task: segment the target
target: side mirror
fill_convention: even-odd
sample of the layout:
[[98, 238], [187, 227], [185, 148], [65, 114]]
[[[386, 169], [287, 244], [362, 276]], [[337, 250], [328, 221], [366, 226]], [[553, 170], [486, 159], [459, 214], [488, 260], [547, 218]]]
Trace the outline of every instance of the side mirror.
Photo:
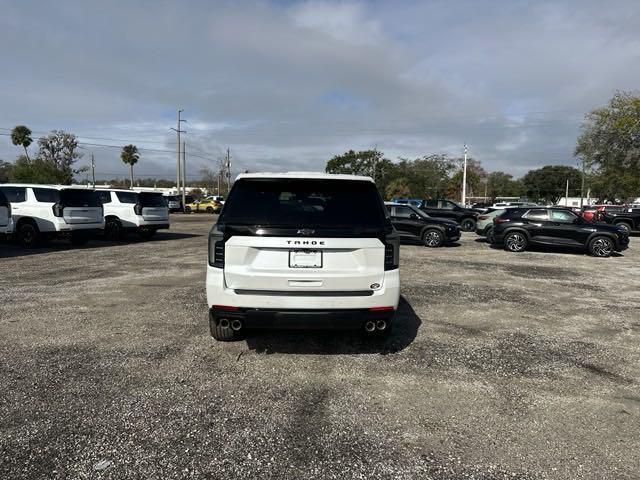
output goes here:
[[411, 213], [409, 217], [410, 219], [414, 220], [418, 220], [419, 218], [419, 216], [417, 214], [413, 213]]

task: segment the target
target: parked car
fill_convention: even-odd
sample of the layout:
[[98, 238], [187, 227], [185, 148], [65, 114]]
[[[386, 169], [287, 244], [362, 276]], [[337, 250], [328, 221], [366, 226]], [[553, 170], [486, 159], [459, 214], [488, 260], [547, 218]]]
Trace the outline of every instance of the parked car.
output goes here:
[[401, 204], [407, 204], [419, 207], [421, 206], [423, 201], [422, 199], [412, 198], [393, 198], [390, 202]]
[[492, 203], [488, 202], [475, 202], [477, 203], [473, 203], [470, 207], [470, 209], [480, 214], [486, 212], [487, 209], [492, 207]]
[[618, 226], [587, 222], [581, 217], [570, 210], [558, 208], [536, 208], [516, 208], [506, 209], [501, 215], [494, 218], [494, 244], [503, 245], [507, 251], [518, 252], [526, 250], [529, 245], [560, 246], [587, 249], [592, 255], [600, 257], [608, 257], [614, 252], [625, 250], [629, 243], [629, 236], [627, 231]]
[[217, 202], [221, 205], [224, 205], [224, 197], [222, 196], [216, 195], [212, 195], [205, 198], [213, 200]]
[[0, 190], [0, 235], [6, 235], [12, 233], [13, 227], [13, 223], [11, 213], [11, 205], [6, 196]]
[[420, 206], [420, 209], [433, 217], [454, 219], [457, 223], [459, 223], [463, 231], [474, 231], [476, 227], [477, 216], [477, 212], [461, 206], [455, 202], [449, 200], [439, 199], [437, 200], [424, 200]]
[[220, 212], [222, 208], [220, 203], [212, 199], [206, 198], [194, 201], [185, 205], [185, 213], [204, 213], [215, 214]]
[[419, 241], [424, 245], [428, 247], [440, 247], [445, 244], [457, 241], [461, 235], [459, 224], [451, 219], [437, 218], [432, 217], [413, 205], [388, 202], [385, 204], [389, 213], [392, 224], [400, 236], [401, 240]]
[[605, 211], [613, 212], [622, 211], [625, 207], [618, 205], [608, 205], [592, 205], [584, 206], [582, 210], [581, 215], [585, 220], [592, 222], [597, 221], [601, 221], [603, 215]]
[[177, 212], [182, 211], [182, 200], [181, 196], [177, 195], [165, 195], [169, 212]]
[[111, 240], [121, 240], [126, 233], [134, 232], [144, 239], [152, 238], [159, 229], [170, 229], [169, 213], [166, 199], [161, 193], [149, 192], [137, 192], [129, 190], [111, 189], [107, 190], [99, 190], [98, 194], [104, 209], [105, 223], [105, 236]]
[[636, 232], [640, 231], [640, 211], [628, 208], [623, 208], [618, 211], [610, 209], [605, 209], [600, 219], [608, 224], [616, 225], [628, 232]]
[[493, 219], [497, 216], [501, 215], [507, 207], [491, 207], [486, 209], [486, 211], [477, 217], [476, 230], [476, 234], [480, 236], [485, 237], [488, 243], [493, 243]]
[[11, 204], [11, 212], [13, 224], [14, 236], [22, 246], [29, 248], [34, 246], [43, 241], [56, 237], [68, 237], [74, 245], [80, 245], [86, 243], [91, 235], [104, 230], [103, 210], [95, 191], [91, 189], [60, 186], [21, 184], [1, 184], [0, 190]]
[[209, 235], [209, 255], [206, 284], [211, 334], [217, 340], [232, 340], [238, 338], [246, 328], [281, 328], [308, 326], [312, 328], [361, 329], [368, 337], [389, 335], [399, 300], [399, 237], [386, 214], [385, 208], [375, 184], [370, 177], [316, 173], [251, 173], [239, 175], [234, 183], [223, 210]]

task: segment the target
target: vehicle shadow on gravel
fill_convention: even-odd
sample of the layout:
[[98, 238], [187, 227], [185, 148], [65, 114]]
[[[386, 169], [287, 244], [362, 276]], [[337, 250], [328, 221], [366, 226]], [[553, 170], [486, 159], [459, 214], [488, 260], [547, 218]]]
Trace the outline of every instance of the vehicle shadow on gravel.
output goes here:
[[136, 244], [171, 241], [204, 236], [201, 234], [168, 232], [164, 233], [159, 233], [151, 239], [148, 240], [142, 239], [132, 234], [119, 241], [112, 241], [101, 238], [92, 238], [87, 244], [79, 246], [72, 245], [68, 240], [58, 239], [46, 242], [38, 246], [28, 249], [23, 247], [8, 239], [0, 240], [0, 258], [9, 258], [75, 250], [79, 249], [84, 250]]
[[265, 331], [255, 330], [247, 333], [246, 341], [248, 349], [260, 353], [271, 354], [275, 353], [296, 354], [367, 354], [378, 353], [383, 355], [396, 353], [404, 349], [413, 342], [422, 322], [406, 299], [401, 296], [391, 335], [388, 339], [382, 340], [367, 338], [363, 332], [326, 331], [292, 330]]

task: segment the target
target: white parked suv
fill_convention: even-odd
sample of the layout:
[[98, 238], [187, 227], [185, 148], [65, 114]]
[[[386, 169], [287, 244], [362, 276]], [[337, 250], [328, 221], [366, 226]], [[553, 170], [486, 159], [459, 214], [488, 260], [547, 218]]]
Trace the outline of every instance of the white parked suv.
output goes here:
[[160, 192], [137, 192], [129, 190], [112, 189], [104, 190], [100, 189], [97, 192], [104, 208], [105, 226], [105, 236], [112, 240], [119, 240], [128, 232], [136, 232], [141, 238], [148, 239], [154, 236], [158, 229], [170, 229], [169, 213], [166, 198]]
[[80, 245], [86, 243], [92, 234], [101, 233], [104, 228], [103, 211], [95, 191], [91, 189], [62, 186], [22, 184], [1, 184], [0, 189], [11, 205], [11, 211], [14, 235], [23, 247], [32, 247], [42, 241], [55, 237], [64, 236], [69, 238], [73, 244]]
[[4, 194], [0, 190], [0, 235], [6, 235], [11, 233], [13, 229], [13, 225], [11, 213], [11, 206], [8, 200]]
[[306, 326], [313, 328], [361, 329], [369, 336], [385, 336], [389, 334], [399, 299], [399, 237], [391, 224], [382, 200], [372, 179], [367, 177], [313, 173], [251, 173], [238, 176], [227, 199], [224, 209], [210, 233], [206, 285], [211, 335], [218, 340], [232, 340], [240, 337], [245, 328], [296, 328]]

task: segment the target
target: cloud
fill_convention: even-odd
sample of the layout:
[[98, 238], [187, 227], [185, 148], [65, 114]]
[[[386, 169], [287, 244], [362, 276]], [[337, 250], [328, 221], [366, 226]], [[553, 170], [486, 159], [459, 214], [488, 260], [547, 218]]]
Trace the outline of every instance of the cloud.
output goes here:
[[[119, 157], [119, 146], [132, 142], [142, 148], [138, 172], [146, 176], [174, 177], [176, 109], [184, 108], [187, 148], [192, 175], [203, 166], [213, 166], [229, 145], [236, 170], [322, 170], [328, 158], [351, 148], [379, 148], [392, 158], [441, 152], [459, 155], [466, 141], [473, 156], [491, 170], [501, 169], [517, 175], [547, 163], [573, 163], [572, 152], [584, 113], [606, 102], [616, 89], [634, 89], [640, 76], [639, 3], [632, 1], [610, 1], [604, 10], [600, 2], [495, 2], [470, 0], [461, 2], [351, 2], [347, 1], [273, 2], [65, 2], [54, 4], [24, 1], [5, 4], [0, 21], [0, 42], [12, 46], [3, 52], [3, 75], [0, 79], [0, 128], [9, 128], [23, 122], [39, 134], [58, 127], [76, 133], [93, 146], [102, 177], [128, 174]], [[0, 136], [0, 159], [13, 159], [19, 152]]]

